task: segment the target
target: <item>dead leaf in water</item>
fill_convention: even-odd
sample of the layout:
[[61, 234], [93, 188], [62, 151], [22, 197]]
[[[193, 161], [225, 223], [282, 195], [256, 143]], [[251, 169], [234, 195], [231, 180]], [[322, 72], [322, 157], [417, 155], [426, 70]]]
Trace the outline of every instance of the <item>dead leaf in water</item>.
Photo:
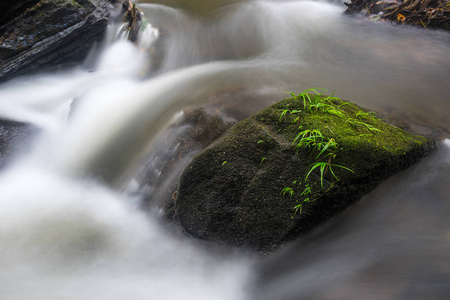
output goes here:
[[402, 23], [404, 23], [406, 19], [407, 18], [403, 15], [399, 13], [397, 16], [397, 22]]

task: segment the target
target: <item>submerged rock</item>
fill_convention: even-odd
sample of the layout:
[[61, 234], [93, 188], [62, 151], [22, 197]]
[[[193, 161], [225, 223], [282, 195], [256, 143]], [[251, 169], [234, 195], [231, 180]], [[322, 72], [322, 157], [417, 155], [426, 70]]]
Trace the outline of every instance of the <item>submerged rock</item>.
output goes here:
[[28, 124], [12, 121], [0, 119], [0, 169], [4, 168], [15, 156], [24, 151], [27, 145], [31, 142], [33, 134], [38, 130], [34, 127]]
[[[4, 25], [0, 27], [0, 81], [4, 81], [16, 75], [21, 75], [66, 63], [81, 62], [95, 43], [101, 40], [108, 22], [109, 12], [111, 5], [106, 1], [92, 2], [88, 0], [40, 0]], [[29, 1], [20, 1], [19, 3], [29, 3]]]
[[[135, 180], [139, 185], [139, 191], [149, 191], [149, 193], [145, 193], [142, 198], [142, 207], [147, 210], [150, 208], [173, 208], [173, 196], [177, 189], [179, 175], [195, 154], [199, 153], [203, 149], [219, 138], [227, 129], [231, 127], [232, 123], [225, 121], [218, 115], [208, 112], [203, 109], [196, 109], [192, 111], [185, 111], [181, 123], [168, 129], [168, 135], [163, 135], [156, 143], [150, 154], [144, 157], [141, 166], [141, 170]], [[172, 214], [174, 210], [169, 210]], [[169, 219], [173, 216], [167, 216]]]
[[[181, 175], [175, 205], [176, 216], [186, 232], [194, 237], [231, 245], [248, 247], [258, 250], [270, 250], [284, 242], [308, 232], [329, 219], [357, 200], [387, 177], [411, 165], [433, 148], [434, 140], [411, 134], [384, 121], [356, 105], [335, 98], [310, 95], [311, 100], [324, 105], [315, 105], [306, 98], [295, 97], [286, 99], [235, 125], [221, 138], [194, 158]], [[313, 136], [312, 132], [319, 132], [323, 137], [308, 146], [304, 143], [295, 148], [293, 141], [299, 136], [294, 144], [304, 141], [303, 137]]]

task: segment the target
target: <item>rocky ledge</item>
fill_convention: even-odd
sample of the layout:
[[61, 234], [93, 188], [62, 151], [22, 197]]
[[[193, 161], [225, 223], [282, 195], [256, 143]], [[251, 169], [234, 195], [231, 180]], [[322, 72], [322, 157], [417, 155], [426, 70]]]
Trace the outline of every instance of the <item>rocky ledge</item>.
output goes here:
[[235, 125], [222, 137], [194, 158], [181, 175], [174, 208], [176, 218], [187, 233], [198, 238], [230, 245], [246, 247], [261, 251], [270, 250], [295, 237], [305, 234], [331, 218], [357, 200], [389, 176], [412, 165], [431, 150], [435, 144], [433, 139], [412, 134], [390, 124], [377, 115], [349, 102], [311, 91], [314, 94], [303, 93], [284, 100]]
[[12, 78], [13, 76], [26, 74], [67, 63], [81, 62], [95, 43], [101, 41], [108, 21], [111, 4], [105, 0], [92, 1], [88, 0], [34, 0], [12, 1], [6, 0], [0, 5], [5, 6], [5, 13], [0, 20], [0, 82]]

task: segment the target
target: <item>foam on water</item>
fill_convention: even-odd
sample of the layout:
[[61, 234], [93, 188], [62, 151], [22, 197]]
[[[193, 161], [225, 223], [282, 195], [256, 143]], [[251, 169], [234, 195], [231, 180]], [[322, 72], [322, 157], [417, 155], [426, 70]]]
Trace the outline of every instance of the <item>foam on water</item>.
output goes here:
[[38, 168], [32, 168], [29, 164], [17, 166], [0, 176], [0, 193], [2, 197], [0, 204], [0, 264], [0, 293], [4, 299], [29, 299], [37, 296], [47, 299], [154, 299], [158, 298], [167, 299], [242, 299], [244, 294], [241, 286], [249, 269], [249, 263], [242, 259], [231, 258], [219, 260], [184, 239], [175, 238], [163, 230], [155, 219], [150, 219], [124, 202], [124, 196], [94, 183], [69, 179]]
[[[33, 124], [39, 128], [39, 136], [33, 151], [0, 173], [0, 293], [3, 299], [13, 300], [34, 298], [61, 299], [243, 299], [245, 292], [243, 288], [252, 262], [234, 255], [213, 254], [186, 239], [165, 231], [156, 215], [143, 213], [135, 207], [132, 198], [83, 176], [90, 173], [98, 174], [96, 167], [102, 167], [118, 159], [118, 152], [108, 156], [106, 148], [116, 145], [118, 137], [132, 133], [137, 126], [144, 126], [138, 132], [138, 148], [143, 146], [168, 123], [176, 110], [163, 105], [157, 109], [154, 101], [170, 93], [170, 83], [176, 76], [145, 84], [139, 83], [141, 73], [149, 59], [142, 49], [152, 44], [148, 40], [139, 48], [126, 41], [118, 40], [109, 45], [94, 66], [95, 73], [79, 69], [60, 74], [50, 74], [17, 79], [0, 87], [0, 117]], [[118, 177], [139, 150], [123, 153], [125, 163], [116, 162], [121, 168], [114, 175]], [[148, 116], [142, 110], [155, 106]], [[154, 32], [147, 33], [147, 39], [154, 39]], [[146, 117], [157, 119], [147, 124]], [[119, 142], [121, 151], [127, 148]], [[146, 84], [151, 86], [140, 91]], [[175, 106], [172, 100], [168, 105]]]

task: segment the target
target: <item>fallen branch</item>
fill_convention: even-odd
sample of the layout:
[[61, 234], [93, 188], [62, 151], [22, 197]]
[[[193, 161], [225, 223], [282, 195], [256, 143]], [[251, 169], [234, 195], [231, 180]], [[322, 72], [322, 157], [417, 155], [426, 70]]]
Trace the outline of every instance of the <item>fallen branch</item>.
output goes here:
[[135, 3], [132, 3], [131, 0], [127, 0], [122, 4], [122, 9], [124, 12], [123, 22], [128, 24], [127, 25], [128, 35], [128, 39], [132, 42], [136, 42], [138, 38], [138, 33], [140, 29], [142, 21], [142, 11], [138, 8], [136, 7]]
[[410, 24], [428, 28], [437, 28], [450, 30], [450, 0], [405, 0], [397, 2], [393, 2], [372, 0], [353, 0], [349, 3], [344, 3], [347, 7], [346, 14], [351, 14], [358, 13], [362, 11], [369, 15], [379, 14], [381, 20], [389, 21], [404, 24]]

